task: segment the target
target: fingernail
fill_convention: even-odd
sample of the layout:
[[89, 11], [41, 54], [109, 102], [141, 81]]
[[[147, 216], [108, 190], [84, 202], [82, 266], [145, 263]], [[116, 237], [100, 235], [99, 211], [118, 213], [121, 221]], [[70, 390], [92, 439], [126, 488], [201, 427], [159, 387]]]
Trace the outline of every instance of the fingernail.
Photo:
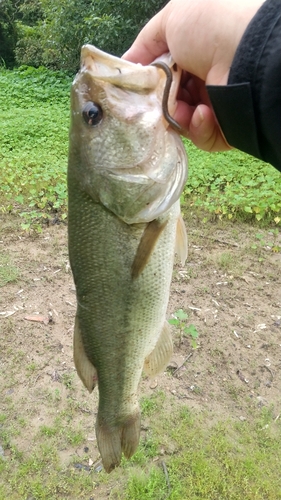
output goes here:
[[197, 128], [202, 124], [204, 120], [204, 116], [201, 109], [201, 108], [200, 104], [196, 109], [193, 115], [192, 120], [192, 125], [196, 128]]

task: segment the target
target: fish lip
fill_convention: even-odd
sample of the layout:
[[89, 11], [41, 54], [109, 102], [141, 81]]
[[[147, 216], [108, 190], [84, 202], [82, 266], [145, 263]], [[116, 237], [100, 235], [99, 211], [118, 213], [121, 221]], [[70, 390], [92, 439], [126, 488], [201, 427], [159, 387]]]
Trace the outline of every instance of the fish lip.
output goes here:
[[86, 43], [81, 50], [81, 63], [79, 75], [87, 73], [93, 78], [100, 81], [100, 82], [109, 83], [121, 88], [138, 91], [148, 91], [156, 89], [156, 88], [159, 83], [159, 73], [156, 67], [150, 66], [145, 66], [127, 61], [120, 58], [104, 52], [92, 45]]
[[81, 66], [84, 66], [85, 63], [85, 59], [90, 58], [94, 61], [95, 60], [107, 64], [116, 66], [116, 64], [126, 67], [131, 66], [132, 68], [137, 66], [136, 64], [129, 61], [125, 61], [124, 59], [120, 59], [120, 57], [114, 56], [105, 52], [92, 45], [88, 43], [83, 45], [81, 49]]
[[124, 60], [116, 56], [107, 53], [90, 44], [84, 44], [81, 49], [81, 69], [86, 68], [92, 72], [95, 62], [105, 64], [113, 69], [127, 69], [132, 68], [132, 70], [135, 70], [136, 66], [143, 66], [140, 64], [132, 63], [132, 62]]

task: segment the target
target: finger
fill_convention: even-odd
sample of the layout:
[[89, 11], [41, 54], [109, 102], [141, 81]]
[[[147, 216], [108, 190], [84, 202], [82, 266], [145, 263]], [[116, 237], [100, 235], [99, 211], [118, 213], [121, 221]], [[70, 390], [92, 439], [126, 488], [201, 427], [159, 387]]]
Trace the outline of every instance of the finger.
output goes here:
[[190, 121], [188, 132], [188, 137], [200, 149], [211, 152], [214, 151], [223, 151], [231, 149], [231, 148], [225, 139], [211, 107], [201, 104], [195, 110]]
[[193, 114], [194, 114], [194, 106], [190, 105], [187, 101], [186, 98], [183, 102], [183, 100], [178, 100], [177, 103], [177, 107], [175, 112], [173, 116], [174, 120], [179, 124], [182, 129], [186, 131], [186, 134], [183, 134], [187, 137], [189, 137], [189, 129]]
[[155, 16], [154, 16], [142, 30], [130, 48], [122, 57], [124, 59], [145, 65], [149, 64], [157, 57], [169, 51], [164, 32], [162, 28], [163, 24], [163, 11], [161, 11]]

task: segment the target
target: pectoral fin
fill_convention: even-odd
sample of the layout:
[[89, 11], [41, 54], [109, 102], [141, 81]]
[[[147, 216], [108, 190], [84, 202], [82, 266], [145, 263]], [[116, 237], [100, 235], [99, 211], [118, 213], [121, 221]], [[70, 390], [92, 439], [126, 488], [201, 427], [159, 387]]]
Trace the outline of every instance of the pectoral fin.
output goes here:
[[87, 389], [91, 393], [95, 387], [97, 383], [97, 372], [95, 368], [89, 360], [86, 354], [83, 343], [79, 323], [77, 315], [75, 319], [74, 334], [73, 342], [74, 348], [74, 361], [77, 372], [80, 378]]
[[153, 377], [164, 369], [168, 363], [171, 357], [173, 350], [173, 346], [169, 323], [165, 322], [164, 326], [161, 333], [156, 345], [154, 349], [146, 359], [145, 358], [144, 369], [145, 373], [151, 377]]
[[177, 222], [176, 239], [176, 246], [175, 251], [177, 254], [181, 262], [182, 266], [184, 265], [187, 258], [188, 250], [188, 242], [186, 229], [185, 224], [181, 215], [180, 215]]
[[137, 278], [143, 270], [148, 262], [153, 250], [160, 235], [164, 229], [167, 223], [167, 220], [161, 223], [159, 220], [155, 219], [147, 224], [142, 236], [132, 265], [131, 274], [133, 279]]

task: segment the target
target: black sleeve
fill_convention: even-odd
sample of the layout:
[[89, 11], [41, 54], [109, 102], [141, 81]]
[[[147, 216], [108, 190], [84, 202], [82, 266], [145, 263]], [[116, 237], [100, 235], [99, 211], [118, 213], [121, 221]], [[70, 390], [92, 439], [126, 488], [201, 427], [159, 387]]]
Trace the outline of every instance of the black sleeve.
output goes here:
[[208, 93], [216, 116], [227, 141], [232, 146], [248, 153], [271, 164], [281, 171], [281, 0], [267, 0], [258, 11], [248, 26], [237, 49], [230, 71], [227, 86], [207, 86]]

